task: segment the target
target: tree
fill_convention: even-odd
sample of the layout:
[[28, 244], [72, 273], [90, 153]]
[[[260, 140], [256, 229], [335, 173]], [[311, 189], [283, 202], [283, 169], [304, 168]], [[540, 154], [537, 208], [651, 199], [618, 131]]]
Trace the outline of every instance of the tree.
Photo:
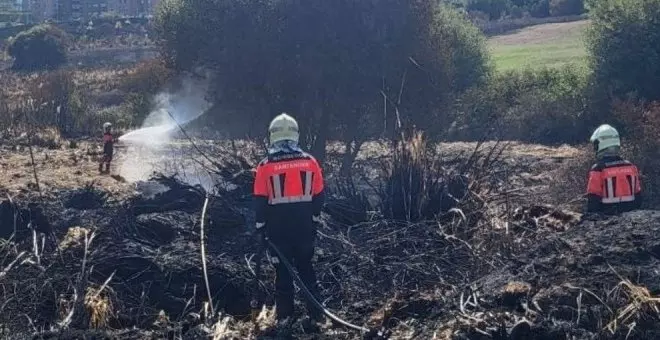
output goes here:
[[588, 33], [588, 46], [590, 53], [590, 63], [594, 73], [595, 81], [603, 92], [622, 98], [630, 93], [634, 93], [647, 100], [660, 100], [660, 0], [598, 0], [589, 2], [592, 23]]
[[467, 7], [468, 11], [477, 11], [482, 12], [488, 14], [490, 20], [498, 20], [506, 13], [507, 13], [510, 7], [510, 2], [507, 0], [469, 0], [467, 3]]
[[448, 7], [438, 7], [436, 0], [409, 1], [405, 0], [338, 1], [315, 0], [296, 2], [280, 0], [168, 0], [161, 6], [156, 25], [164, 54], [171, 65], [180, 70], [191, 70], [200, 66], [213, 70], [216, 79], [212, 94], [223, 122], [243, 122], [261, 122], [257, 127], [264, 132], [268, 119], [285, 110], [298, 118], [306, 134], [304, 138], [322, 160], [328, 138], [341, 138], [350, 142], [360, 142], [380, 134], [396, 120], [394, 115], [384, 114], [386, 105], [390, 114], [395, 108], [408, 115], [402, 119], [420, 126], [438, 125], [438, 119], [452, 94], [484, 79], [489, 71], [487, 55], [482, 35], [464, 17]]
[[54, 26], [47, 24], [43, 24], [31, 28], [18, 34], [10, 40], [7, 53], [14, 58], [13, 68], [16, 70], [28, 71], [43, 70], [50, 70], [55, 69], [67, 62], [67, 48], [69, 40], [65, 32]]
[[551, 0], [549, 4], [549, 14], [552, 16], [562, 16], [577, 15], [581, 14], [585, 12], [584, 0]]

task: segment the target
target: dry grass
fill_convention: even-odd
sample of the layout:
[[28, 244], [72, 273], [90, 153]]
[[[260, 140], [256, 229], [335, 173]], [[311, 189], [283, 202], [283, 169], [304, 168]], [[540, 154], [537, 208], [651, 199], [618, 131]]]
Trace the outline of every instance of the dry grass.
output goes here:
[[439, 203], [431, 201], [441, 188], [437, 187], [438, 182], [442, 177], [439, 167], [438, 160], [432, 152], [423, 134], [418, 132], [407, 140], [398, 142], [393, 147], [391, 162], [386, 167], [386, 176], [385, 191], [382, 196], [387, 199], [383, 202], [383, 211], [386, 217], [397, 220], [414, 221], [424, 218], [432, 218], [428, 212], [430, 204]]
[[[37, 170], [44, 190], [71, 188], [79, 188], [91, 182], [115, 194], [123, 195], [132, 193], [133, 189], [131, 184], [121, 182], [112, 177], [99, 175], [97, 159], [101, 152], [101, 141], [76, 141], [76, 148], [69, 148], [70, 143], [55, 133], [44, 134], [43, 139], [57, 141], [58, 149], [49, 149], [45, 147], [35, 147], [34, 151]], [[5, 145], [0, 148], [0, 171], [7, 176], [0, 176], [0, 189], [13, 194], [24, 192], [34, 185], [30, 157], [26, 146], [20, 145]], [[515, 161], [529, 157], [533, 159], [558, 159], [565, 163], [580, 155], [579, 149], [565, 146], [557, 148], [511, 142], [502, 157]], [[477, 143], [440, 143], [435, 148], [442, 156], [451, 158], [461, 154], [468, 156]], [[379, 142], [370, 142], [363, 146], [358, 156], [358, 162], [364, 162], [368, 159], [380, 159], [388, 157], [387, 145]], [[116, 175], [124, 159], [129, 156], [121, 145], [117, 145], [111, 173]], [[259, 146], [251, 143], [240, 144], [240, 151], [249, 154], [253, 152], [259, 153]], [[589, 167], [574, 170], [573, 174], [581, 176]], [[551, 173], [555, 168], [539, 167], [541, 173]], [[564, 182], [554, 181], [554, 175], [544, 179], [548, 184]], [[225, 142], [218, 142], [214, 145], [220, 150], [227, 147]], [[376, 172], [369, 175], [371, 180], [377, 178], [380, 174]], [[483, 149], [491, 148], [494, 143], [484, 143]], [[331, 153], [338, 145], [333, 143], [328, 149]], [[357, 189], [369, 192], [370, 188], [361, 186]], [[327, 176], [331, 176], [330, 170]]]
[[553, 17], [540, 18], [528, 17], [516, 19], [512, 19], [495, 21], [474, 18], [473, 21], [477, 27], [478, 27], [488, 36], [505, 34], [509, 32], [523, 29], [527, 27], [550, 24], [565, 23], [569, 23], [577, 21], [583, 21], [586, 17], [586, 15], [575, 15], [571, 16]]
[[561, 23], [550, 23], [532, 26], [511, 33], [495, 36], [489, 39], [490, 44], [499, 46], [506, 45], [539, 44], [545, 44], [564, 39], [568, 35], [580, 34], [590, 22], [589, 20], [582, 20], [573, 22]]
[[89, 229], [77, 226], [68, 229], [66, 234], [60, 243], [59, 248], [64, 251], [70, 248], [79, 248], [84, 245], [85, 235], [89, 234]]
[[115, 317], [113, 308], [113, 304], [108, 294], [104, 293], [104, 289], [108, 289], [107, 287], [101, 286], [102, 287], [88, 286], [84, 299], [84, 304], [89, 317], [89, 328], [106, 328], [110, 320]]
[[503, 287], [503, 292], [507, 294], [526, 294], [530, 292], [531, 290], [531, 285], [525, 282], [513, 281], [509, 281], [507, 285]]
[[563, 208], [577, 210], [581, 210], [585, 202], [585, 197], [588, 172], [593, 164], [596, 160], [593, 151], [586, 146], [574, 149], [574, 157], [563, 163], [555, 172], [555, 178], [561, 180], [553, 180], [549, 189], [552, 200], [550, 203], [556, 204]]
[[230, 316], [219, 315], [216, 322], [212, 325], [210, 333], [213, 340], [254, 339], [258, 333], [274, 326], [276, 322], [274, 307], [270, 308], [263, 306], [261, 311], [254, 321], [240, 321]]
[[660, 297], [653, 296], [646, 287], [633, 284], [630, 280], [623, 279], [616, 287], [611, 295], [624, 299], [628, 304], [618, 310], [611, 322], [607, 324], [606, 329], [613, 334], [617, 333], [621, 327], [628, 328], [627, 339], [641, 320], [650, 318], [656, 322], [660, 321]]
[[[171, 74], [159, 61], [148, 61], [131, 67], [110, 67], [99, 69], [67, 69], [57, 71], [25, 74], [7, 71], [0, 73], [0, 134], [11, 134], [16, 135], [29, 130], [38, 130], [53, 128], [69, 135], [89, 135], [97, 133], [101, 124], [105, 121], [113, 121], [118, 128], [128, 128], [140, 124], [142, 119], [150, 110], [149, 98], [160, 90]], [[140, 100], [141, 106], [135, 107], [135, 96], [145, 99]]]
[[[66, 144], [55, 150], [37, 147], [34, 148], [34, 156], [42, 190], [49, 191], [68, 188], [69, 189], [82, 187], [86, 184], [93, 183], [114, 194], [120, 195], [128, 195], [132, 193], [132, 188], [129, 184], [121, 182], [110, 176], [104, 175], [99, 175], [98, 170], [97, 156], [100, 152], [100, 143], [86, 142], [80, 142], [77, 149], [68, 149]], [[6, 175], [0, 177], [0, 189], [12, 195], [22, 194], [35, 186], [32, 170], [32, 166], [28, 149], [23, 146], [19, 145], [14, 147], [6, 146], [0, 150], [0, 172]], [[123, 157], [120, 150], [117, 150], [117, 156], [110, 173], [117, 173], [117, 168]]]

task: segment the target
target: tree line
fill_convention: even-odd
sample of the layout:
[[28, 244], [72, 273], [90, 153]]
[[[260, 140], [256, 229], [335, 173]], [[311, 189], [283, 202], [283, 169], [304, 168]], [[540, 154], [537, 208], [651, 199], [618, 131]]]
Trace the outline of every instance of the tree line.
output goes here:
[[[269, 0], [164, 0], [154, 24], [164, 63], [174, 72], [192, 71], [203, 68], [215, 76], [209, 95], [216, 105], [204, 124], [237, 137], [258, 136], [264, 133], [263, 125], [275, 114], [286, 110], [299, 118], [306, 134], [304, 141], [321, 153], [328, 139], [344, 140], [352, 148], [369, 139], [396, 136], [397, 126], [421, 128], [436, 139], [477, 139], [494, 132], [503, 138], [546, 143], [580, 142], [592, 127], [604, 120], [626, 120], [614, 115], [613, 105], [622, 100], [635, 100], [640, 103], [658, 100], [660, 40], [660, 0], [607, 0], [586, 2], [591, 23], [586, 42], [589, 50], [589, 67], [586, 71], [571, 68], [503, 73], [494, 71], [483, 35], [470, 21], [469, 15], [455, 4], [426, 0], [305, 1]], [[65, 59], [65, 35], [48, 25], [33, 28], [11, 39], [7, 47], [17, 69], [57, 68]], [[535, 0], [508, 0], [515, 6], [535, 4]]]
[[561, 16], [567, 16], [583, 14], [587, 9], [584, 0], [465, 0], [457, 3], [457, 6], [464, 8], [474, 16], [483, 17], [488, 20], [497, 20], [509, 18], [519, 18], [527, 16], [538, 18]]

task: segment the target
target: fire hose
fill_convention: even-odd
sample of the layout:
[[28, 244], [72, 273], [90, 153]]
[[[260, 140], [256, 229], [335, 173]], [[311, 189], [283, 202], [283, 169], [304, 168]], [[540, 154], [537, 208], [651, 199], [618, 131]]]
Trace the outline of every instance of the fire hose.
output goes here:
[[[291, 264], [276, 246], [267, 238], [265, 238], [266, 245], [262, 246], [257, 257], [257, 266], [255, 272], [256, 276], [260, 275], [260, 260], [267, 245], [277, 254], [279, 261], [282, 262], [289, 272], [294, 280], [301, 290], [306, 298], [317, 308], [321, 311], [329, 318], [335, 322], [354, 330], [360, 331], [365, 339], [387, 339], [390, 333], [383, 329], [371, 329], [353, 324], [340, 318], [323, 306], [309, 290], [302, 280], [297, 274]], [[254, 299], [252, 302], [253, 314], [258, 304]]]

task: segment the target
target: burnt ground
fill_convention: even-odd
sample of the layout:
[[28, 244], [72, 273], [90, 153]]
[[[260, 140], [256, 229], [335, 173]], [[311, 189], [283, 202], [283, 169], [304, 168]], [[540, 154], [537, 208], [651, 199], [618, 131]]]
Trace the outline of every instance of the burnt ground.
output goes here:
[[[659, 337], [658, 307], [660, 239], [660, 212], [640, 211], [609, 218], [580, 216], [569, 202], [576, 195], [553, 181], [578, 163], [579, 150], [513, 144], [485, 168], [487, 175], [469, 172], [474, 184], [458, 206], [462, 214], [443, 213], [433, 220], [399, 223], [356, 208], [367, 205], [354, 193], [333, 189], [319, 234], [316, 265], [326, 307], [355, 324], [390, 329], [392, 339], [654, 339]], [[163, 175], [152, 180], [164, 189], [150, 192], [110, 177], [96, 175], [93, 156], [71, 160], [71, 150], [49, 150], [49, 162], [37, 155], [42, 194], [37, 193], [25, 151], [14, 147], [0, 150], [3, 171], [0, 203], [0, 328], [5, 338], [188, 339], [233, 339], [256, 338], [272, 321], [272, 268], [264, 262], [264, 279], [259, 286], [253, 278], [255, 243], [246, 226], [250, 224], [250, 176], [239, 163], [226, 163], [224, 176], [239, 187], [232, 190], [220, 189], [211, 196], [205, 228], [208, 274], [215, 314], [210, 313], [200, 253], [200, 221], [205, 192]], [[320, 334], [306, 334], [298, 325], [294, 329], [295, 339], [360, 339], [360, 333], [327, 323]], [[440, 146], [443, 157], [470, 155], [474, 144], [460, 143]], [[256, 293], [264, 297], [265, 307], [256, 322], [251, 321], [249, 301]], [[358, 168], [366, 167], [375, 156], [387, 153], [371, 145], [358, 158]]]

